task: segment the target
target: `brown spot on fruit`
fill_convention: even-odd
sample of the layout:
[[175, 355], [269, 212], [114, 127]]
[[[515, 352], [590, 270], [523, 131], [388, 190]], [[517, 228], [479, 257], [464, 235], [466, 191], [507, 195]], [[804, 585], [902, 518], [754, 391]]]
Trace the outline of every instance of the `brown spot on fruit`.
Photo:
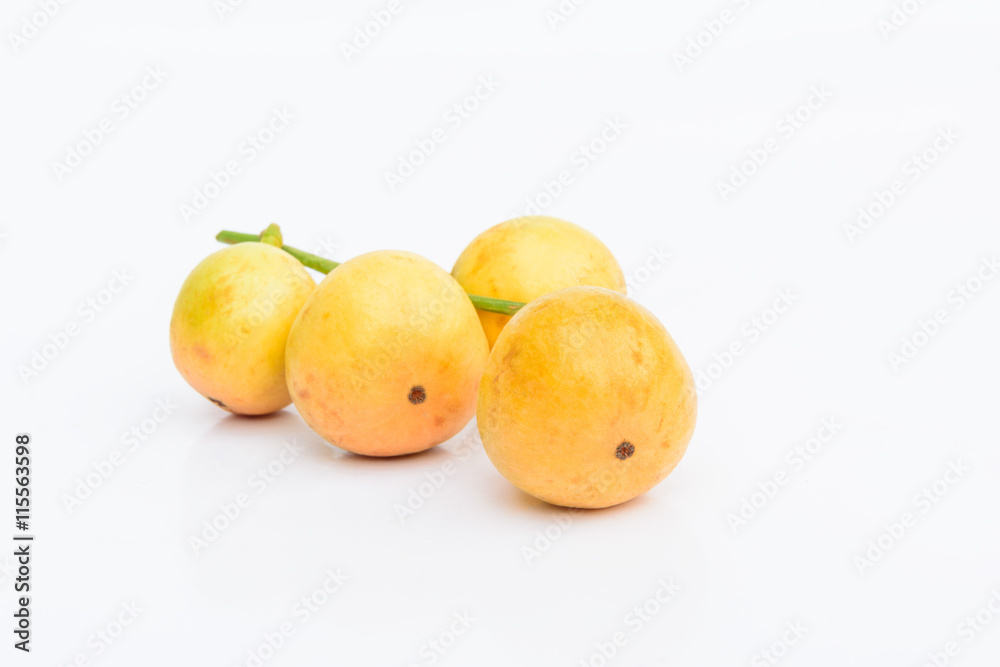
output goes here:
[[413, 387], [412, 387], [408, 395], [409, 401], [413, 404], [422, 404], [426, 399], [426, 391], [422, 386], [418, 385]]
[[517, 355], [519, 350], [516, 345], [511, 345], [507, 350], [504, 356], [503, 361], [503, 366], [508, 367], [511, 365], [512, 361]]
[[628, 441], [624, 441], [615, 449], [615, 456], [621, 460], [625, 460], [634, 454], [635, 450], [635, 446]]

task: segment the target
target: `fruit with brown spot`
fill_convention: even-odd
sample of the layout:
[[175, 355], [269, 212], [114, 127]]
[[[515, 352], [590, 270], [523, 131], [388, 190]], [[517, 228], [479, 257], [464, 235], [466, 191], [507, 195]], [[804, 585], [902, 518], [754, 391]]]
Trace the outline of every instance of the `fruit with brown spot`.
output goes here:
[[680, 461], [694, 432], [697, 406], [695, 387], [690, 369], [666, 329], [648, 310], [617, 292], [597, 287], [572, 287], [539, 297], [517, 313], [499, 336], [480, 386], [477, 411], [478, 425], [486, 453], [500, 472], [513, 484], [533, 496], [556, 505], [583, 508], [602, 508], [622, 503], [648, 491], [666, 477]]
[[403, 251], [376, 251], [351, 259], [333, 270], [319, 285], [292, 326], [287, 345], [287, 382], [296, 407], [309, 426], [330, 443], [352, 452], [370, 456], [393, 456], [423, 451], [454, 436], [468, 423], [475, 411], [477, 387], [488, 358], [488, 345], [470, 298], [447, 272], [420, 256]]

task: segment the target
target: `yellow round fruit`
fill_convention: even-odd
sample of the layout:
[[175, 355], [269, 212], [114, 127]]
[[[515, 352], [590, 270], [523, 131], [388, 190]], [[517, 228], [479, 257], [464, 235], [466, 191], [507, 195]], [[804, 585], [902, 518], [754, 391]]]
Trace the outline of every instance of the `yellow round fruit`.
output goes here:
[[555, 505], [582, 508], [602, 508], [625, 502], [651, 489], [676, 468], [694, 432], [697, 402], [692, 374], [682, 354], [662, 324], [645, 308], [617, 292], [597, 287], [572, 287], [537, 298], [515, 315], [499, 337], [480, 385], [477, 412], [478, 425], [486, 453], [502, 475], [523, 491]]
[[285, 382], [285, 342], [292, 323], [316, 284], [299, 261], [272, 245], [249, 241], [221, 250], [203, 260], [187, 277], [176, 300], [170, 324], [170, 345], [174, 363], [186, 381], [196, 390], [221, 408], [237, 414], [260, 415], [280, 410], [291, 402]]
[[[474, 239], [461, 254], [453, 267], [452, 274], [462, 287], [470, 294], [526, 303], [544, 294], [571, 286], [598, 286], [626, 293], [625, 277], [617, 261], [608, 248], [595, 235], [572, 223], [546, 216], [529, 216], [506, 221], [487, 230]], [[491, 348], [511, 316], [479, 310], [479, 316]]]
[[477, 388], [489, 355], [488, 345], [469, 297], [446, 271], [418, 255], [400, 251], [376, 251], [353, 258], [332, 271], [319, 285], [296, 320], [289, 335], [286, 355], [287, 381], [296, 407], [309, 426], [330, 443], [354, 453], [372, 456], [394, 456], [422, 451], [449, 439], [468, 423], [475, 411]]

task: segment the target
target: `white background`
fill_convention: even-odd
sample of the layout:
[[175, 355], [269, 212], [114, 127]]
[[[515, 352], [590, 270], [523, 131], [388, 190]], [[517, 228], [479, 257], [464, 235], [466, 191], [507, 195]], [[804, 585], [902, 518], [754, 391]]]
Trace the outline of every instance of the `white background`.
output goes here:
[[[643, 0], [585, 2], [553, 29], [545, 15], [558, 2], [413, 0], [349, 63], [341, 48], [384, 2], [247, 1], [221, 18], [210, 0], [160, 3], [93, 0], [69, 3], [17, 49], [10, 39], [40, 10], [36, 1], [10, 0], [2, 8], [0, 262], [3, 288], [3, 541], [9, 543], [14, 433], [34, 436], [33, 653], [11, 649], [12, 557], [1, 551], [4, 665], [243, 665], [287, 621], [294, 632], [263, 665], [602, 665], [601, 646], [622, 632], [611, 665], [764, 665], [770, 646], [790, 665], [922, 665], [954, 640], [952, 665], [995, 666], [1000, 658], [1000, 613], [970, 636], [967, 623], [1000, 589], [998, 402], [1000, 280], [977, 282], [983, 261], [1000, 253], [996, 191], [1000, 106], [1000, 6], [988, 1], [927, 2], [888, 36], [878, 26], [894, 11], [890, 0], [661, 3]], [[219, 229], [253, 232], [278, 221], [289, 244], [341, 259], [386, 246], [418, 252], [447, 268], [478, 231], [521, 212], [564, 170], [573, 181], [542, 212], [580, 223], [606, 241], [633, 282], [632, 295], [662, 318], [695, 370], [718, 377], [702, 384], [697, 431], [680, 468], [646, 496], [609, 510], [569, 515], [525, 496], [493, 471], [472, 424], [456, 439], [428, 453], [396, 460], [368, 460], [325, 447], [290, 408], [263, 420], [229, 417], [191, 390], [171, 365], [167, 322], [184, 275], [213, 250]], [[383, 176], [438, 126], [448, 139], [394, 192]], [[195, 553], [189, 540], [241, 492], [252, 502], [207, 548]], [[772, 137], [778, 150], [725, 202], [717, 186]], [[242, 170], [206, 207], [186, 221], [181, 209], [232, 159]], [[114, 129], [61, 180], [55, 166], [107, 117]], [[475, 92], [481, 76], [500, 84], [458, 128], [444, 120], [449, 108]], [[277, 457], [290, 436], [303, 450], [261, 494], [251, 475]], [[294, 607], [337, 569], [349, 579], [307, 620]], [[276, 107], [295, 119], [250, 161], [242, 143], [266, 126]], [[860, 236], [845, 229], [898, 178], [902, 193]], [[683, 68], [675, 58], [725, 8], [733, 20]], [[585, 170], [579, 152], [611, 118], [628, 126]], [[803, 467], [786, 459], [830, 418], [842, 426]], [[730, 514], [782, 471], [788, 479], [735, 531]], [[79, 505], [65, 502], [117, 449], [121, 464]], [[120, 99], [157, 66], [167, 75], [123, 119]], [[890, 360], [938, 310], [946, 319], [905, 364]], [[397, 511], [450, 461], [455, 471], [403, 522]], [[926, 171], [912, 168], [942, 129], [958, 136]], [[954, 464], [968, 469], [933, 502], [914, 500]], [[142, 611], [107, 647], [97, 639], [133, 601]], [[122, 434], [145, 425], [152, 434], [131, 452]], [[795, 304], [775, 319], [767, 310], [784, 289]], [[906, 513], [915, 518], [898, 539], [882, 534]], [[476, 619], [460, 637], [449, 637], [456, 613]], [[880, 538], [887, 551], [869, 567], [858, 563]], [[669, 602], [654, 601], [663, 579], [681, 587]], [[158, 399], [177, 405], [162, 423], [151, 422]], [[812, 87], [825, 87], [831, 98], [805, 111]], [[118, 270], [130, 276], [119, 294], [103, 293]], [[798, 110], [804, 120], [791, 136], [778, 123]], [[35, 376], [21, 377], [43, 348], [50, 355]], [[652, 249], [672, 255], [666, 265], [650, 272]], [[81, 303], [111, 296], [99, 314]], [[639, 624], [632, 608], [655, 610]]]

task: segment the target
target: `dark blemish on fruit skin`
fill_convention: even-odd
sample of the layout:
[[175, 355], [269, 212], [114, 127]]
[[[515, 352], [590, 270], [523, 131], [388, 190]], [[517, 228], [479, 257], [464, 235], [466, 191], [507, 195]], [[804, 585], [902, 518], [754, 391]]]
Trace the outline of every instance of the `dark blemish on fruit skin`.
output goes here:
[[615, 449], [615, 456], [621, 460], [625, 460], [634, 454], [635, 450], [635, 446], [628, 441], [624, 441]]
[[224, 409], [228, 409], [226, 405], [224, 403], [217, 399], [211, 397], [207, 397], [211, 402]]
[[426, 391], [422, 386], [419, 385], [412, 387], [408, 395], [408, 399], [413, 404], [418, 404], [423, 403], [426, 399]]
[[512, 360], [518, 353], [518, 349], [515, 345], [511, 345], [505, 353], [503, 361], [503, 366], [509, 366]]

